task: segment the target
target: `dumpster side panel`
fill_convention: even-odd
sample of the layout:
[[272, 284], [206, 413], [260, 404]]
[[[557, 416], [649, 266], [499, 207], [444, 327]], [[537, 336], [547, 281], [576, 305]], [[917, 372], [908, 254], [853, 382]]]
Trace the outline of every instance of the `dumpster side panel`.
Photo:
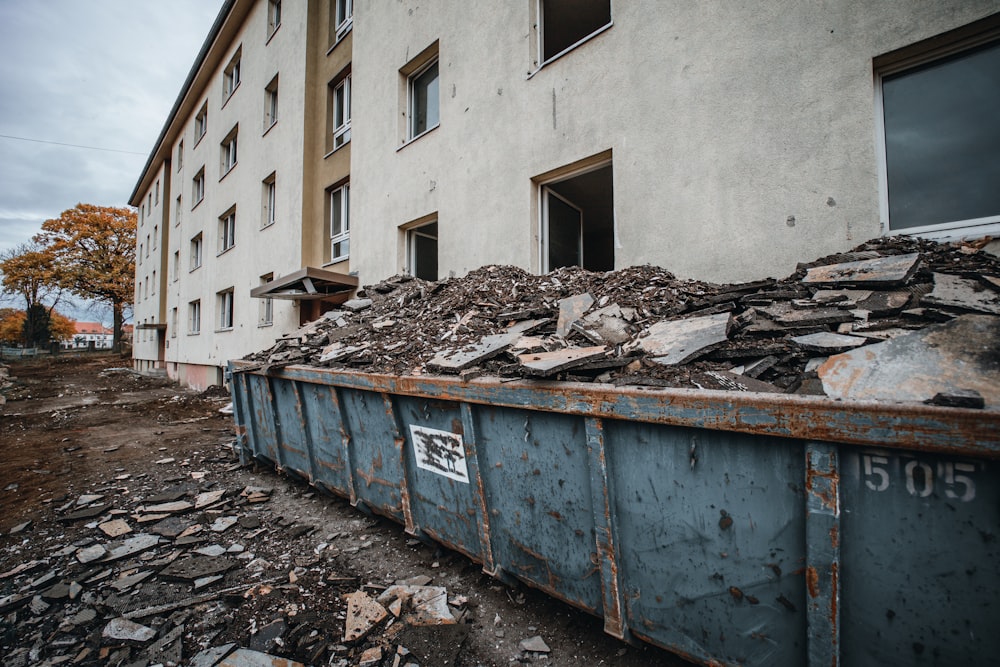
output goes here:
[[406, 450], [405, 458], [410, 474], [410, 497], [415, 525], [440, 542], [478, 560], [483, 559], [480, 551], [481, 537], [477, 519], [476, 480], [470, 474], [468, 440], [465, 432], [460, 404], [454, 402], [404, 397], [397, 397], [396, 412], [400, 419]]
[[277, 445], [284, 470], [293, 472], [311, 482], [314, 482], [313, 467], [311, 459], [312, 445], [309, 438], [310, 433], [305, 416], [299, 390], [301, 383], [287, 381], [269, 383], [274, 400], [275, 423], [278, 433]]
[[310, 383], [297, 383], [299, 390], [299, 397], [303, 422], [302, 427], [306, 430], [312, 458], [314, 483], [344, 497], [350, 497], [350, 479], [348, 473], [348, 465], [344, 443], [344, 432], [343, 421], [336, 389], [332, 387]]
[[601, 572], [597, 556], [585, 420], [579, 417], [517, 409], [483, 406], [477, 411], [478, 447], [488, 510], [495, 565], [502, 570], [586, 610], [600, 614], [602, 601]]
[[806, 664], [806, 615], [804, 576], [805, 519], [803, 487], [804, 461], [801, 442], [699, 429], [606, 420], [608, 464], [615, 488], [614, 511], [622, 553], [620, 565], [628, 623], [634, 635], [698, 660], [722, 660], [730, 664]]
[[247, 411], [249, 415], [249, 431], [252, 449], [255, 456], [261, 457], [280, 467], [283, 463], [280, 458], [278, 448], [279, 442], [275, 423], [276, 417], [269, 379], [261, 376], [248, 375], [244, 377], [247, 387]]
[[843, 500], [842, 539], [842, 662], [846, 665], [877, 665], [903, 663], [915, 665], [985, 664], [1000, 657], [1000, 477], [992, 461], [924, 453], [852, 448], [843, 453], [842, 496]]
[[361, 502], [368, 508], [405, 524], [403, 497], [404, 471], [401, 460], [403, 441], [384, 395], [379, 393], [349, 389], [344, 389], [340, 396], [348, 436], [355, 495], [354, 502]]

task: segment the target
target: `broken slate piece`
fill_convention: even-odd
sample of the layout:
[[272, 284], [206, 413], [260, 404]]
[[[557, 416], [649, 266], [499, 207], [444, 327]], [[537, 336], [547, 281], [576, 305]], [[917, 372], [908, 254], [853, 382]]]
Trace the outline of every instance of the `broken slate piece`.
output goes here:
[[279, 642], [286, 631], [287, 627], [286, 622], [282, 619], [277, 619], [259, 628], [256, 633], [251, 636], [249, 643], [249, 648], [253, 650], [264, 651], [273, 648], [275, 644]]
[[103, 513], [111, 507], [111, 504], [99, 504], [101, 505], [92, 506], [57, 518], [58, 521], [66, 523], [84, 519], [92, 518], [98, 516]]
[[353, 642], [361, 639], [368, 635], [374, 628], [388, 616], [386, 609], [363, 591], [357, 592], [345, 595], [348, 605], [344, 636], [343, 641], [348, 642]]
[[236, 643], [229, 643], [216, 647], [208, 648], [201, 651], [191, 658], [189, 665], [191, 667], [213, 667], [218, 663], [236, 648]]
[[153, 575], [152, 570], [146, 570], [134, 574], [121, 577], [109, 585], [120, 593], [127, 590]]
[[197, 591], [209, 586], [223, 579], [225, 575], [212, 575], [210, 576], [204, 577], [194, 580], [193, 585], [193, 590]]
[[216, 557], [208, 557], [199, 555], [182, 558], [175, 561], [160, 571], [159, 576], [165, 579], [169, 579], [193, 582], [206, 577], [224, 573], [236, 566], [236, 562], [228, 558]]
[[119, 617], [112, 620], [107, 624], [102, 632], [102, 637], [110, 639], [143, 642], [151, 640], [155, 637], [156, 633], [153, 629], [126, 619]]
[[370, 299], [364, 299], [356, 298], [346, 301], [341, 307], [345, 310], [352, 312], [359, 312], [371, 307], [374, 302]]
[[104, 562], [118, 560], [145, 551], [158, 545], [161, 539], [158, 536], [146, 534], [139, 534], [132, 538], [129, 538], [119, 543], [114, 547], [110, 549], [104, 560]]
[[115, 519], [98, 525], [98, 528], [108, 536], [111, 537], [119, 537], [133, 531], [126, 521], [119, 519]]
[[991, 314], [1000, 315], [1000, 293], [986, 287], [980, 281], [964, 279], [958, 276], [938, 273], [934, 273], [934, 286], [933, 291], [922, 299], [923, 303], [942, 306], [949, 306]]
[[226, 548], [218, 544], [214, 544], [194, 550], [193, 552], [204, 556], [213, 557], [219, 556], [227, 552]]
[[227, 530], [237, 523], [238, 518], [234, 516], [218, 517], [209, 527], [209, 530], [220, 533]]
[[549, 376], [564, 370], [583, 365], [602, 357], [607, 353], [607, 346], [596, 346], [583, 348], [568, 348], [551, 352], [521, 354], [517, 358], [522, 368], [532, 375], [543, 376]]
[[456, 351], [452, 350], [440, 352], [426, 364], [429, 369], [455, 373], [487, 360], [499, 354], [509, 347], [520, 338], [520, 334], [516, 332], [509, 332], [482, 337], [479, 343], [472, 345], [469, 349]]
[[830, 357], [817, 371], [827, 395], [835, 398], [925, 401], [938, 394], [964, 390], [974, 390], [980, 393], [988, 410], [1000, 407], [1000, 368], [995, 361], [1000, 347], [1000, 317], [970, 314], [961, 316], [947, 323], [935, 325]]
[[159, 513], [164, 514], [172, 514], [186, 512], [194, 507], [191, 503], [184, 501], [171, 502], [153, 505], [146, 505], [139, 508], [139, 511], [147, 513], [155, 514]]
[[559, 306], [559, 314], [557, 324], [556, 333], [558, 336], [565, 337], [569, 334], [572, 324], [581, 318], [591, 306], [594, 302], [593, 296], [588, 293], [584, 293], [562, 299], [558, 302]]
[[947, 392], [940, 392], [928, 401], [929, 404], [950, 407], [955, 407], [975, 409], [983, 409], [985, 405], [983, 398], [976, 390], [955, 389]]
[[225, 489], [219, 489], [221, 490], [212, 491], [199, 494], [194, 498], [194, 509], [200, 509], [211, 505], [222, 499], [225, 494]]
[[379, 595], [376, 601], [384, 605], [394, 600], [402, 602], [402, 606], [412, 610], [406, 619], [412, 626], [442, 625], [449, 625], [457, 622], [450, 610], [447, 603], [447, 591], [445, 587], [431, 586], [403, 586], [395, 585], [386, 589], [383, 593]]
[[801, 282], [809, 284], [831, 284], [844, 283], [879, 286], [903, 285], [916, 271], [919, 260], [919, 253], [911, 253], [815, 267], [809, 269]]
[[820, 332], [801, 336], [794, 337], [790, 339], [804, 349], [812, 351], [822, 352], [827, 354], [858, 347], [869, 341], [861, 337], [825, 332]]
[[102, 545], [91, 545], [93, 546], [78, 550], [76, 554], [76, 558], [80, 563], [85, 564], [99, 559], [105, 556], [107, 551]]
[[654, 361], [663, 365], [672, 365], [684, 363], [701, 355], [727, 340], [731, 315], [727, 312], [714, 315], [678, 320], [660, 322], [650, 326], [645, 337], [640, 338], [640, 347], [652, 357]]
[[359, 664], [358, 662], [359, 667], [376, 667], [381, 663], [383, 655], [381, 647], [375, 646], [364, 651], [360, 657]]
[[525, 639], [519, 642], [518, 649], [522, 651], [541, 653], [549, 653], [550, 649], [541, 637], [536, 635], [536, 636]]

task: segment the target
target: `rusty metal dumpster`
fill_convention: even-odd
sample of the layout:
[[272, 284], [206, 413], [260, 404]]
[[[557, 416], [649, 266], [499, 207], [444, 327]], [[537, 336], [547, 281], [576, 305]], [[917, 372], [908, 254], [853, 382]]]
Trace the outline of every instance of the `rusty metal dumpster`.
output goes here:
[[988, 663], [1000, 656], [1000, 413], [893, 403], [832, 401], [824, 398], [711, 391], [622, 388], [601, 385], [377, 375], [292, 366], [266, 375], [242, 362], [232, 362], [236, 428], [245, 451], [368, 510], [396, 519], [410, 534], [425, 535], [478, 561], [493, 577], [513, 577], [604, 619], [605, 631], [619, 638], [643, 640], [706, 665], [943, 665]]

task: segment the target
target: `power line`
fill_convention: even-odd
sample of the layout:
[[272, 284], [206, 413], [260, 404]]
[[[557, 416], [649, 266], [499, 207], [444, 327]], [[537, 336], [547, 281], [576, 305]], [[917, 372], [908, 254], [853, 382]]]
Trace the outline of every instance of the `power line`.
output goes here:
[[108, 152], [121, 153], [135, 155], [147, 155], [145, 153], [98, 147], [80, 145], [51, 141], [41, 140], [29, 138], [0, 134], [0, 138], [10, 139], [38, 143], [85, 149]]

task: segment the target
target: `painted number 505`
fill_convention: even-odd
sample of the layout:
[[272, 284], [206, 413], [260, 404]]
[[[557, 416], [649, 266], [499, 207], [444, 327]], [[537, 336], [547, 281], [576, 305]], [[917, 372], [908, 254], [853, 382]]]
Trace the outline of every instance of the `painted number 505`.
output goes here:
[[[976, 493], [974, 481], [966, 473], [973, 473], [976, 469], [975, 464], [956, 462], [938, 462], [936, 472], [929, 463], [910, 458], [903, 466], [903, 481], [909, 494], [916, 497], [924, 498], [934, 494], [936, 484], [943, 490], [946, 497], [964, 502], [968, 502], [974, 499]], [[862, 456], [863, 470], [866, 487], [873, 491], [882, 492], [889, 488], [891, 480], [888, 466], [889, 462], [888, 457], [868, 454]]]

